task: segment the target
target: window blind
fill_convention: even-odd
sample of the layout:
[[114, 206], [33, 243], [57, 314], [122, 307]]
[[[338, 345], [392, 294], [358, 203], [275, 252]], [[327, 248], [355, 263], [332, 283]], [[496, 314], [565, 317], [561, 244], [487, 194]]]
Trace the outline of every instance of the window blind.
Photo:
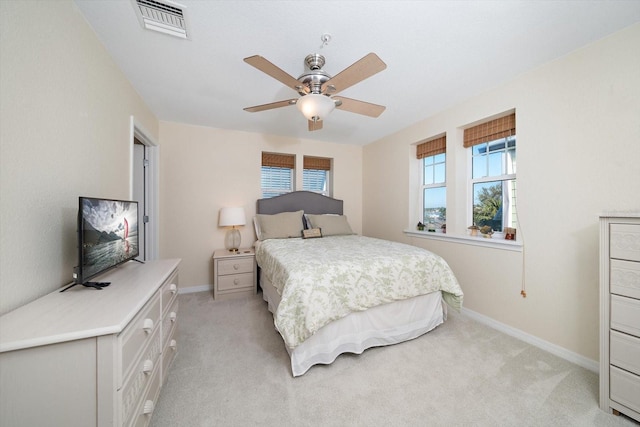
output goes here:
[[464, 130], [464, 136], [463, 147], [468, 148], [481, 143], [487, 142], [506, 137], [511, 136], [516, 134], [516, 122], [515, 113], [496, 119], [488, 121]]
[[331, 158], [309, 157], [305, 156], [303, 159], [303, 169], [322, 170], [327, 171], [331, 170]]
[[268, 153], [262, 152], [262, 166], [283, 168], [294, 169], [295, 167], [295, 156], [290, 154]]
[[417, 159], [421, 159], [427, 157], [447, 152], [446, 151], [446, 135], [440, 137], [423, 142], [417, 145], [416, 153]]

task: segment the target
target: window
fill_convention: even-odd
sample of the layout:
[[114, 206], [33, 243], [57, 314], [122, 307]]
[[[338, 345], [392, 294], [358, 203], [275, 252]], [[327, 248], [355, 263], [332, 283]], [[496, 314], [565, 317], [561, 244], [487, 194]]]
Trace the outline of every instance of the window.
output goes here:
[[267, 153], [262, 152], [261, 180], [262, 198], [269, 198], [293, 191], [295, 159], [294, 155], [285, 154]]
[[331, 196], [330, 176], [331, 168], [331, 159], [327, 158], [309, 157], [305, 156], [303, 160], [303, 190], [305, 190], [319, 193], [326, 196]]
[[488, 226], [497, 232], [504, 232], [505, 227], [516, 228], [516, 140], [515, 113], [511, 115], [487, 122], [465, 130], [464, 141], [464, 147], [471, 148], [472, 170], [471, 183], [473, 191], [472, 212], [473, 223], [479, 227]]
[[436, 228], [440, 228], [446, 221], [446, 136], [442, 136], [422, 143], [417, 146], [417, 158], [422, 160], [421, 196], [422, 204], [421, 221], [425, 224], [434, 224]]

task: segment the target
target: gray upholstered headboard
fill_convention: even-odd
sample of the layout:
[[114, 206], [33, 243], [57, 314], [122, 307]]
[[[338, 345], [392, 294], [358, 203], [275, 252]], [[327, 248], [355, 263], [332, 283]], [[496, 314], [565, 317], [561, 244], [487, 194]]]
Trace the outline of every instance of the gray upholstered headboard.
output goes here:
[[270, 198], [257, 200], [256, 214], [275, 214], [283, 212], [291, 212], [301, 210], [309, 214], [343, 214], [343, 201], [324, 196], [317, 193], [306, 191], [297, 191]]

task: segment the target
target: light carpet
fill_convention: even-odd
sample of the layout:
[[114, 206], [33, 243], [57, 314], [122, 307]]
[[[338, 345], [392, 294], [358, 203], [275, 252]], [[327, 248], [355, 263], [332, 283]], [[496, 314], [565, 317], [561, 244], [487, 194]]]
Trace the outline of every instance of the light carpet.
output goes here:
[[360, 355], [342, 354], [332, 365], [316, 365], [301, 377], [292, 378], [287, 351], [261, 296], [214, 302], [209, 292], [179, 295], [178, 352], [160, 396], [151, 423], [152, 427], [177, 426], [541, 426], [638, 426], [626, 417], [608, 414], [598, 408], [598, 376], [594, 373], [477, 322], [451, 310], [447, 321], [431, 332], [411, 341], [392, 346], [369, 349]]

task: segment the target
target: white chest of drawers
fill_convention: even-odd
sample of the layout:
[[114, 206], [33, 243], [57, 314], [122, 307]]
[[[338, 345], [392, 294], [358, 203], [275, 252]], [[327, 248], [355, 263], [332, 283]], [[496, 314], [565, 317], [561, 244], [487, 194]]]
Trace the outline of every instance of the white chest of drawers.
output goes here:
[[601, 216], [600, 221], [600, 379], [600, 408], [606, 411], [620, 412], [640, 422], [640, 213], [622, 216]]
[[0, 425], [5, 426], [147, 426], [161, 387], [176, 351], [176, 328], [178, 309], [178, 267], [180, 260], [157, 260], [142, 264], [130, 262], [104, 275], [99, 279], [111, 281], [110, 287], [98, 290], [76, 286], [63, 293], [54, 292], [0, 317]]

